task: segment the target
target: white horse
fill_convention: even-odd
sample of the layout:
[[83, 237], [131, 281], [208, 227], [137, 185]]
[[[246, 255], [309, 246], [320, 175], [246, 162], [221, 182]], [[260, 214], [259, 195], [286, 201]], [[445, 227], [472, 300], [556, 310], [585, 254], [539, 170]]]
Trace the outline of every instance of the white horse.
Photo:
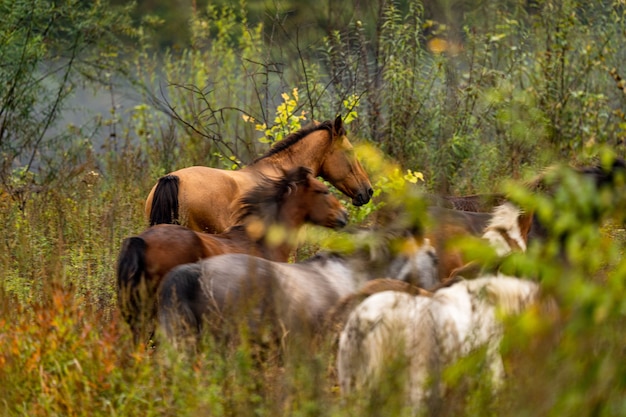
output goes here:
[[397, 377], [398, 362], [403, 372], [406, 402], [417, 411], [430, 398], [440, 398], [442, 386], [438, 379], [444, 367], [482, 346], [486, 346], [487, 357], [495, 387], [501, 383], [504, 375], [503, 365], [498, 350], [502, 335], [502, 326], [497, 312], [508, 314], [519, 313], [531, 303], [538, 301], [539, 287], [535, 282], [500, 275], [482, 277], [472, 280], [464, 280], [437, 291], [431, 296], [413, 295], [404, 292], [388, 291], [377, 293], [366, 299], [353, 310], [340, 336], [337, 363], [339, 382], [342, 394], [347, 396], [353, 392], [367, 390], [371, 393], [379, 389], [387, 376], [385, 372], [392, 365]]

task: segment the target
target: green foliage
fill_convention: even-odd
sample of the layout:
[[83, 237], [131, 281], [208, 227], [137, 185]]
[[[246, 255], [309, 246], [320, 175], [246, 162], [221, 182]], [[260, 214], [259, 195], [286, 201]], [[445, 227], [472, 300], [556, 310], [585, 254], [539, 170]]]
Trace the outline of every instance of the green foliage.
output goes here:
[[[260, 143], [267, 143], [271, 144], [282, 140], [290, 133], [297, 131], [302, 127], [301, 122], [307, 119], [303, 110], [299, 115], [295, 114], [298, 107], [298, 102], [299, 98], [298, 89], [294, 87], [291, 98], [288, 93], [282, 93], [283, 103], [278, 105], [273, 125], [269, 127], [264, 123], [260, 124], [256, 122], [255, 126], [255, 130], [261, 132], [265, 135], [258, 139]], [[254, 123], [257, 121], [246, 115], [243, 116], [244, 121]]]
[[[55, 132], [54, 128], [69, 96], [80, 81], [100, 78], [105, 67], [109, 72], [120, 69], [115, 60], [124, 50], [119, 38], [131, 36], [134, 31], [130, 25], [126, 9], [113, 9], [105, 2], [88, 3], [72, 0], [57, 2], [38, 0], [34, 1], [0, 1], [0, 10], [3, 17], [0, 23], [0, 112], [0, 180], [4, 188], [16, 199], [21, 197], [11, 178], [16, 177], [22, 182], [29, 178], [31, 183], [46, 184], [66, 168], [64, 163], [80, 144], [62, 129]], [[39, 171], [38, 178], [28, 175], [35, 171]]]
[[624, 8], [619, 2], [586, 3], [573, 0], [554, 2], [547, 0], [528, 5], [517, 2], [451, 2], [450, 8], [463, 7], [466, 11], [466, 21], [454, 23], [460, 27], [466, 25], [462, 39], [445, 25], [425, 19], [420, 2], [408, 2], [408, 11], [393, 2], [385, 3], [377, 23], [378, 35], [375, 39], [365, 38], [362, 22], [329, 36], [326, 45], [329, 72], [340, 96], [349, 91], [360, 97], [362, 119], [357, 133], [373, 141], [404, 166], [422, 171], [430, 181], [429, 187], [445, 193], [458, 192], [494, 191], [493, 177], [522, 177], [526, 167], [546, 164], [555, 159], [571, 160], [584, 159], [597, 153], [598, 145], [621, 146], [623, 114], [615, 109], [624, 104], [623, 90], [616, 89], [610, 74], [618, 81], [615, 58], [623, 55], [619, 32], [623, 26]]
[[[257, 156], [253, 131], [242, 119], [242, 115], [266, 122], [266, 116], [262, 107], [269, 99], [266, 90], [256, 88], [268, 74], [262, 63], [263, 48], [261, 35], [262, 25], [249, 26], [245, 17], [246, 4], [242, 2], [239, 7], [227, 6], [220, 8], [210, 5], [202, 12], [195, 13], [190, 22], [191, 46], [182, 50], [167, 49], [163, 55], [152, 49], [148, 33], [143, 40], [143, 49], [136, 58], [135, 65], [139, 83], [143, 86], [144, 102], [139, 108], [148, 110], [149, 117], [157, 119], [138, 137], [143, 138], [146, 152], [150, 153], [152, 144], [162, 136], [163, 129], [158, 126], [166, 124], [165, 115], [178, 122], [171, 135], [174, 139], [171, 147], [176, 156], [175, 168], [200, 164], [208, 165], [241, 166], [242, 161], [248, 161]], [[155, 176], [161, 175], [172, 169], [170, 162], [166, 167], [160, 159], [161, 151], [150, 157], [150, 164], [156, 167]]]
[[[621, 230], [618, 234], [607, 233], [607, 229], [600, 227], [602, 223], [621, 224], [624, 220], [621, 196], [618, 203], [614, 198], [614, 193], [605, 188], [596, 189], [588, 180], [574, 175], [568, 170], [557, 170], [549, 175], [549, 184], [555, 184], [553, 197], [547, 194], [535, 196], [518, 187], [514, 188], [514, 194], [535, 210], [550, 232], [551, 237], [544, 245], [532, 244], [526, 261], [527, 273], [540, 279], [543, 289], [559, 302], [561, 326], [554, 328], [548, 324], [555, 319], [545, 312], [532, 311], [510, 324], [512, 340], [505, 343], [512, 358], [526, 362], [517, 370], [521, 377], [520, 385], [505, 395], [512, 403], [505, 407], [505, 415], [511, 409], [523, 415], [536, 407], [549, 409], [551, 415], [576, 414], [620, 415], [622, 385], [620, 381], [624, 370], [620, 356], [619, 338], [614, 337], [616, 330], [624, 324], [623, 298], [625, 278], [623, 260], [624, 241]], [[551, 383], [539, 389], [529, 386], [531, 381], [549, 381]], [[520, 369], [532, 365], [533, 372]], [[522, 358], [515, 358], [522, 350]]]

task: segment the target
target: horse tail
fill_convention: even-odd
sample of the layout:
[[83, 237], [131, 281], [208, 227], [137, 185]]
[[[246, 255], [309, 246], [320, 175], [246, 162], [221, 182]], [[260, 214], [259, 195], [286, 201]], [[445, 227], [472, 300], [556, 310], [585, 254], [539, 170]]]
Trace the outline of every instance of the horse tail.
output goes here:
[[148, 292], [145, 280], [142, 280], [145, 270], [146, 264], [145, 257], [146, 243], [141, 237], [130, 237], [123, 241], [122, 248], [118, 259], [117, 272], [118, 296], [118, 304], [123, 317], [130, 326], [136, 342], [139, 342], [140, 330], [141, 325], [148, 316], [142, 311], [142, 307], [147, 300]]
[[159, 179], [153, 194], [152, 204], [149, 218], [150, 226], [163, 223], [172, 224], [179, 224], [179, 203], [178, 199], [179, 185], [179, 177], [175, 175], [165, 175]]
[[166, 276], [159, 291], [158, 298], [159, 307], [158, 318], [160, 327], [167, 339], [175, 345], [192, 346], [196, 344], [201, 330], [202, 318], [202, 313], [193, 308], [203, 304], [199, 299], [203, 294], [200, 281], [202, 269], [198, 263], [181, 265], [171, 270]]

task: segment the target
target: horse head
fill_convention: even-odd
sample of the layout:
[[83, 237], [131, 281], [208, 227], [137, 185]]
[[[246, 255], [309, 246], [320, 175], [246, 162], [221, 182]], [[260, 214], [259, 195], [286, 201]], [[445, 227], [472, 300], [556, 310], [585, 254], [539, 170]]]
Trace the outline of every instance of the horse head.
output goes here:
[[331, 145], [326, 157], [321, 167], [320, 175], [325, 178], [335, 186], [343, 193], [350, 197], [354, 205], [359, 206], [366, 204], [371, 198], [373, 194], [373, 190], [367, 174], [356, 157], [353, 147], [348, 138], [342, 121], [341, 116], [337, 116], [330, 129], [331, 139]]
[[309, 223], [330, 228], [340, 228], [346, 226], [348, 219], [347, 212], [340, 202], [330, 191], [326, 185], [314, 177], [311, 170], [305, 167], [297, 167], [292, 169], [283, 171], [283, 175], [276, 179], [264, 177], [257, 186], [243, 196], [241, 200], [241, 209], [237, 222], [250, 224], [252, 219], [259, 220], [263, 230], [271, 226], [278, 225], [293, 229], [300, 227], [305, 223]]
[[286, 191], [283, 194], [285, 212], [284, 217], [293, 219], [300, 218], [309, 223], [335, 229], [344, 227], [347, 223], [348, 219], [348, 213], [337, 198], [332, 194], [327, 186], [322, 182], [316, 179], [310, 169], [303, 167], [299, 167], [285, 172], [283, 184]]

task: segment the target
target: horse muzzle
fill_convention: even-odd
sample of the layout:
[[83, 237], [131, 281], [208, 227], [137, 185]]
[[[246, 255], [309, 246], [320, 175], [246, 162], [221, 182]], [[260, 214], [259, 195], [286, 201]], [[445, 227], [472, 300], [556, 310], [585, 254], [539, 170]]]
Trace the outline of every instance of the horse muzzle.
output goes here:
[[371, 187], [367, 187], [367, 189], [363, 191], [358, 193], [352, 200], [352, 204], [355, 206], [361, 206], [369, 202], [373, 194], [373, 190]]
[[334, 223], [331, 227], [337, 229], [342, 228], [346, 226], [348, 222], [348, 215], [347, 211], [343, 210], [342, 210], [335, 220]]

